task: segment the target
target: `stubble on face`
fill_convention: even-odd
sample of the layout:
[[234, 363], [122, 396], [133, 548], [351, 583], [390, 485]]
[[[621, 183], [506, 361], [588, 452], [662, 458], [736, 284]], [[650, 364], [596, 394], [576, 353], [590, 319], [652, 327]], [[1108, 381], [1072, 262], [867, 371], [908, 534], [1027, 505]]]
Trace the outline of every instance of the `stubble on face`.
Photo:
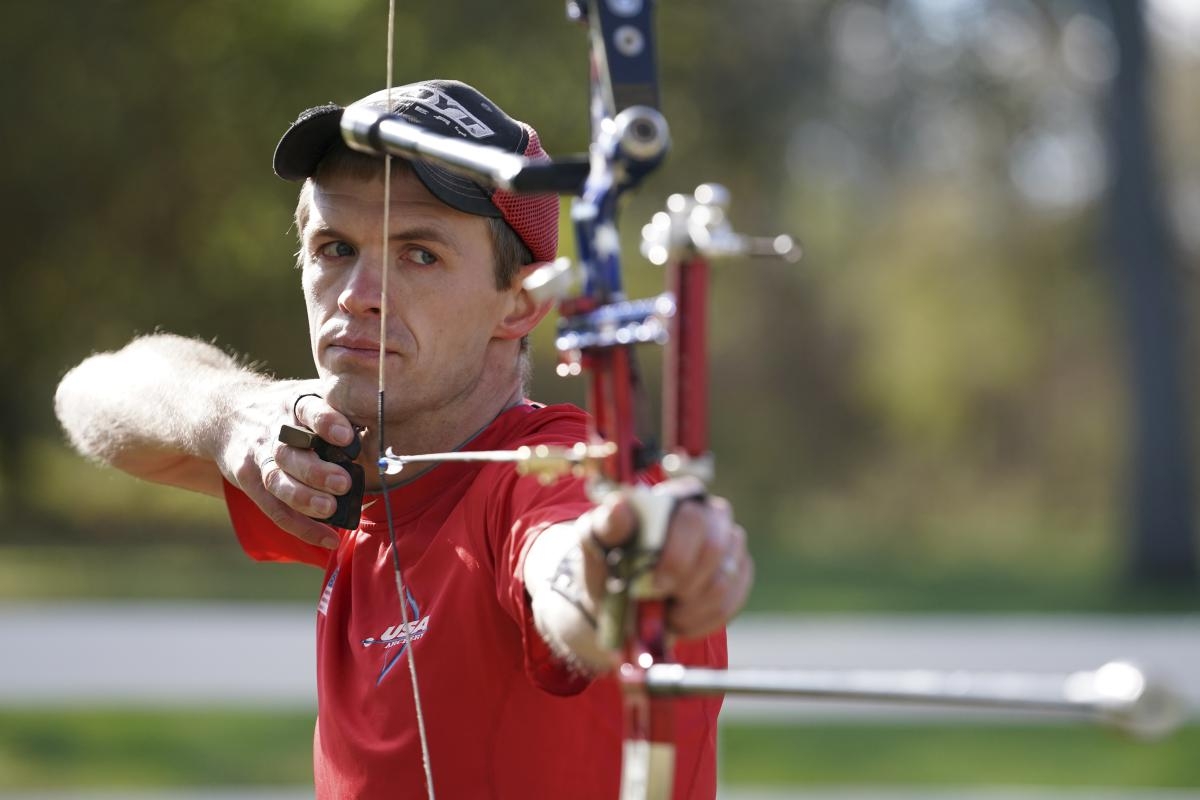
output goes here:
[[[437, 439], [454, 439], [457, 426], [472, 426], [495, 401], [495, 393], [511, 394], [497, 370], [493, 329], [506, 310], [507, 292], [495, 289], [491, 236], [485, 219], [453, 210], [436, 200], [411, 172], [401, 172], [393, 181], [390, 229], [386, 349], [387, 417], [390, 425], [406, 428], [425, 425]], [[312, 186], [302, 243], [303, 282], [314, 360], [326, 388], [326, 399], [357, 424], [371, 426], [377, 415], [383, 245], [380, 225], [383, 211], [382, 180], [334, 175]], [[500, 342], [500, 350], [517, 343]]]

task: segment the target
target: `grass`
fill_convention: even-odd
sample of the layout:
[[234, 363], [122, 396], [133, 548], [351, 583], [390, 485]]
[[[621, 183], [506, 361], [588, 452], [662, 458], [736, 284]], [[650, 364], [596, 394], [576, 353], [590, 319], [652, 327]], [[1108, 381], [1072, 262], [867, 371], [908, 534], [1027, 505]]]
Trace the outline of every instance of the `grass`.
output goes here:
[[0, 548], [0, 600], [29, 602], [80, 599], [267, 601], [291, 601], [312, 603], [320, 590], [322, 573], [310, 566], [290, 564], [257, 564], [240, 551], [231, 538], [223, 544], [202, 539], [194, 544], [141, 542], [105, 545], [83, 544], [53, 546], [25, 545]]
[[[989, 613], [1046, 612], [1116, 613], [1200, 611], [1200, 592], [1191, 587], [1136, 587], [1111, 578], [1101, 570], [1049, 573], [1011, 565], [994, 566], [969, 563], [933, 567], [848, 556], [806, 559], [775, 552], [756, 554], [757, 582], [747, 610], [753, 612], [934, 612], [957, 611]], [[248, 559], [228, 536], [198, 533], [191, 538], [176, 536], [165, 542], [146, 537], [99, 542], [45, 545], [28, 543], [0, 547], [0, 601], [47, 601], [77, 599], [133, 599], [312, 602], [319, 591], [321, 576], [317, 570], [303, 565], [257, 564]]]
[[[1170, 739], [1157, 742], [1133, 742], [1102, 731], [1068, 726], [847, 724], [757, 725], [740, 723], [723, 726], [721, 776], [726, 785], [792, 787], [841, 784], [904, 786], [1018, 785], [1180, 787], [1200, 787], [1200, 727], [1187, 727]], [[136, 711], [110, 709], [0, 712], [0, 791], [82, 787], [120, 789], [270, 785], [304, 785], [311, 780], [312, 713], [221, 709]]]
[[1165, 740], [1152, 742], [1132, 741], [1103, 730], [1064, 726], [886, 725], [840, 724], [785, 726], [725, 725], [722, 734], [722, 778], [727, 784], [791, 786], [817, 784], [896, 785], [1003, 785], [1200, 787], [1200, 728], [1190, 727]]
[[0, 712], [0, 790], [83, 787], [96, 788], [141, 788], [231, 785], [279, 785], [311, 783], [312, 712], [268, 713], [221, 710], [169, 711], [88, 710], [80, 711], [35, 710]]
[[907, 561], [849, 553], [808, 559], [780, 551], [756, 553], [756, 583], [747, 611], [778, 612], [884, 612], [907, 613], [944, 612], [1013, 613], [1179, 613], [1200, 611], [1200, 587], [1193, 585], [1141, 585], [1125, 580], [1114, 567], [1098, 562], [1073, 568], [1050, 560], [1033, 562], [989, 563], [968, 559], [937, 563], [917, 558]]

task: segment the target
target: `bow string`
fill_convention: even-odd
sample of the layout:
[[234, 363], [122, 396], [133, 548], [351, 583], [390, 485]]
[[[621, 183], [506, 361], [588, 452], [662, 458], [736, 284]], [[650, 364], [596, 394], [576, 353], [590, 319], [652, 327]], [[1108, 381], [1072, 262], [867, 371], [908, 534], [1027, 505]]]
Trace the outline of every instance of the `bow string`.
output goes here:
[[[390, 271], [390, 227], [392, 156], [384, 154], [383, 208], [381, 229], [381, 270], [377, 421], [379, 454], [384, 453], [387, 445], [386, 425], [386, 343], [388, 339], [388, 278]], [[381, 492], [383, 499], [397, 599], [401, 614], [402, 630], [411, 631], [406, 591], [388, 487], [386, 481], [388, 469], [386, 459], [380, 457], [378, 464]], [[410, 644], [405, 650], [413, 697], [427, 798], [433, 800], [436, 796], [431, 757], [419, 684], [414, 648]], [[391, 108], [394, 69], [395, 19], [395, 0], [389, 0], [386, 39], [385, 107]]]

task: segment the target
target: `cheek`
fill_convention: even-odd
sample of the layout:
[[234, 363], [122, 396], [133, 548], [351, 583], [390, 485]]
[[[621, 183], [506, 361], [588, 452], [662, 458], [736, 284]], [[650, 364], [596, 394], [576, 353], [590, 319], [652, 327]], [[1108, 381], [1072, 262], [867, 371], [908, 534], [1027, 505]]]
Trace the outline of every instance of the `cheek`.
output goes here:
[[315, 280], [310, 269], [306, 268], [302, 271], [301, 288], [306, 305], [310, 308], [315, 304], [318, 294]]
[[308, 315], [311, 319], [317, 303], [318, 294], [315, 283], [307, 268], [302, 274], [301, 285], [301, 289]]
[[314, 357], [317, 338], [321, 326], [327, 315], [327, 310], [321, 300], [322, 294], [320, 283], [315, 279], [314, 271], [307, 267], [302, 270], [301, 287], [309, 326], [310, 340], [314, 349]]
[[331, 293], [336, 290], [331, 287], [330, 275], [328, 271], [323, 271], [314, 266], [308, 265], [303, 268], [301, 274], [301, 287], [305, 303], [309, 311], [310, 318], [319, 313], [323, 307], [329, 305]]

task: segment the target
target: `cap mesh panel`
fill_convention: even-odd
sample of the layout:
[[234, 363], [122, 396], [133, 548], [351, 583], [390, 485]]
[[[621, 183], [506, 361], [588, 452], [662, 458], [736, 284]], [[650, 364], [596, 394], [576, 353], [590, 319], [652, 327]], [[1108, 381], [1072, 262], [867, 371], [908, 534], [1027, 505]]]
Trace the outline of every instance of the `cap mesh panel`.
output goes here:
[[[558, 234], [559, 201], [556, 194], [519, 194], [498, 190], [492, 194], [492, 201], [504, 218], [526, 245], [537, 262], [552, 261], [557, 254]], [[537, 133], [529, 126], [523, 124], [529, 136], [529, 142], [523, 154], [527, 158], [540, 161], [549, 159], [541, 145]]]

